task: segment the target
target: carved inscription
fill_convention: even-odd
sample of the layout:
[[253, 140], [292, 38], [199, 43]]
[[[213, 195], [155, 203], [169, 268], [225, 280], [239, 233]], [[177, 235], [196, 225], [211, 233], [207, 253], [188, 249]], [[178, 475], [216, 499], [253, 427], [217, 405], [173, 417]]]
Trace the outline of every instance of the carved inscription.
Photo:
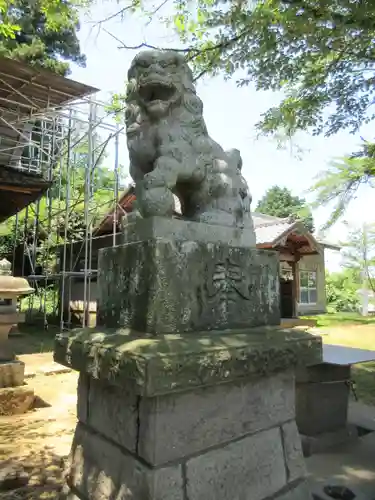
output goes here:
[[241, 251], [234, 251], [223, 251], [213, 257], [206, 265], [201, 277], [201, 282], [196, 291], [196, 317], [197, 324], [203, 324], [213, 328], [221, 328], [230, 325], [242, 325], [261, 322], [266, 310], [268, 311], [270, 303], [275, 303], [275, 283], [278, 278], [272, 276], [273, 268], [267, 262], [263, 262], [255, 256], [251, 259]]
[[239, 296], [246, 300], [250, 300], [249, 289], [249, 284], [239, 264], [235, 262], [233, 258], [227, 257], [220, 261], [216, 262], [212, 273], [208, 278], [205, 287], [206, 294], [208, 299], [212, 299], [215, 298], [235, 301]]
[[235, 301], [239, 298], [246, 300], [251, 300], [255, 292], [267, 288], [269, 284], [269, 274], [270, 270], [268, 265], [258, 266], [254, 269], [252, 267], [244, 268], [230, 256], [218, 261], [211, 267], [207, 271], [203, 285], [198, 288], [198, 300], [201, 301], [205, 298], [209, 301], [213, 299]]

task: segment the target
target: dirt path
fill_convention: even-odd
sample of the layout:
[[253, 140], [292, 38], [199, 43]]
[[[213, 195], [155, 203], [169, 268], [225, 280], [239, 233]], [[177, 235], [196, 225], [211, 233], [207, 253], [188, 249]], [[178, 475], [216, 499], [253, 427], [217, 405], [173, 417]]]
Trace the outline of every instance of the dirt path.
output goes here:
[[27, 379], [27, 384], [33, 388], [37, 397], [37, 408], [25, 415], [6, 417], [0, 417], [0, 470], [10, 466], [21, 466], [29, 476], [29, 482], [27, 486], [16, 490], [0, 493], [0, 499], [44, 499], [55, 498], [63, 481], [63, 462], [69, 453], [74, 430], [76, 423], [76, 399], [77, 373], [73, 372], [49, 376], [38, 373], [38, 367], [52, 365], [52, 355], [48, 354], [42, 354], [19, 356], [26, 363], [28, 372], [33, 370], [37, 373], [35, 377]]

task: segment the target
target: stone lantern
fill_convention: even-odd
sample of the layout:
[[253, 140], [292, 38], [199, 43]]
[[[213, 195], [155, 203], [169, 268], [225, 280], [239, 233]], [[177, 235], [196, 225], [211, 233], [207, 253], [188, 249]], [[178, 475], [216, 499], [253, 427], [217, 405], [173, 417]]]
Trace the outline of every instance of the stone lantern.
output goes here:
[[34, 289], [30, 287], [26, 279], [18, 277], [13, 277], [11, 273], [11, 263], [5, 259], [0, 260], [0, 345], [8, 339], [9, 332], [13, 325], [24, 321], [24, 315], [17, 311], [17, 301], [18, 297], [30, 294], [34, 292]]
[[11, 348], [10, 343], [8, 338], [9, 332], [14, 325], [24, 321], [24, 315], [17, 311], [17, 298], [34, 292], [34, 289], [30, 287], [27, 281], [23, 278], [12, 276], [10, 262], [3, 258], [0, 262], [0, 415], [19, 413], [23, 413], [29, 409], [34, 399], [33, 391], [24, 387], [24, 372], [25, 366], [23, 362], [17, 360]]

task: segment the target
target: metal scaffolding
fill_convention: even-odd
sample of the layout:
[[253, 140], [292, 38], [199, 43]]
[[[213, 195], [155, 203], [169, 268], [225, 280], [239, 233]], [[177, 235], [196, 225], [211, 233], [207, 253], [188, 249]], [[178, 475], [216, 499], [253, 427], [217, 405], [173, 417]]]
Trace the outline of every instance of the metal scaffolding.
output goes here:
[[[51, 324], [58, 324], [61, 329], [70, 328], [77, 320], [84, 326], [90, 324], [90, 315], [96, 307], [96, 298], [92, 299], [92, 288], [97, 272], [97, 249], [93, 252], [93, 231], [102, 218], [118, 204], [119, 195], [125, 180], [119, 158], [120, 150], [126, 151], [125, 132], [107, 109], [106, 104], [97, 101], [92, 88], [55, 76], [47, 83], [45, 71], [35, 74], [35, 70], [28, 68], [27, 78], [18, 76], [20, 72], [13, 60], [6, 72], [0, 58], [0, 166], [11, 167], [26, 174], [41, 177], [48, 182], [48, 188], [37, 200], [3, 223], [0, 242], [12, 232], [12, 244], [5, 256], [11, 259], [14, 274], [26, 277], [37, 292], [21, 302], [21, 308], [26, 314], [26, 321], [42, 323], [46, 329]], [[115, 216], [110, 239], [115, 246], [118, 224]], [[72, 298], [72, 291], [78, 287], [81, 295]], [[38, 98], [33, 95], [32, 85], [36, 86]]]

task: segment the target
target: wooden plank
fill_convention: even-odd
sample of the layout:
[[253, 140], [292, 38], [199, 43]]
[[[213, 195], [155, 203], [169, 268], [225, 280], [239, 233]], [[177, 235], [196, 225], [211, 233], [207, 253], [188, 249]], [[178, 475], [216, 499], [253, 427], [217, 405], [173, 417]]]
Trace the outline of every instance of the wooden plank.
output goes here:
[[24, 187], [10, 186], [8, 186], [0, 185], [0, 189], [1, 191], [5, 191], [16, 192], [24, 194], [33, 194], [31, 193], [40, 190], [37, 188], [32, 189], [32, 188], [25, 189]]

